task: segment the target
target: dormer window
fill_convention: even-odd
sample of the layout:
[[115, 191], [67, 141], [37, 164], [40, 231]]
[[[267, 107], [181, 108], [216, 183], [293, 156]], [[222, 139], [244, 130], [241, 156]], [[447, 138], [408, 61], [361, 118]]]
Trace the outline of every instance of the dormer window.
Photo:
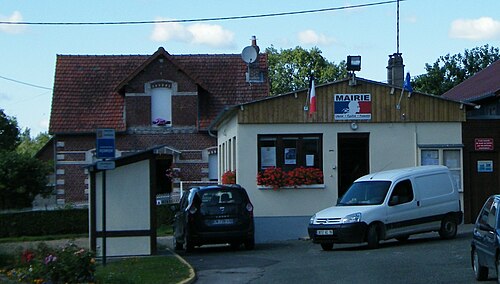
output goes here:
[[150, 83], [151, 93], [151, 119], [152, 125], [157, 126], [172, 126], [172, 83], [168, 81], [158, 81]]

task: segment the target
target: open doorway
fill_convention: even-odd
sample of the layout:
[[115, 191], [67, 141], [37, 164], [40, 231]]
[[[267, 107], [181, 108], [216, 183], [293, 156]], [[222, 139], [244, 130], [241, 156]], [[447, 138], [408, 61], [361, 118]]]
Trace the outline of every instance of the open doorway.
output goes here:
[[369, 173], [369, 133], [338, 133], [338, 193], [339, 199], [345, 193], [354, 180]]
[[167, 156], [161, 155], [163, 156], [156, 157], [156, 194], [164, 194], [171, 193], [172, 191], [172, 182], [171, 178], [167, 177], [167, 169], [170, 169], [172, 164], [172, 158], [171, 156]]

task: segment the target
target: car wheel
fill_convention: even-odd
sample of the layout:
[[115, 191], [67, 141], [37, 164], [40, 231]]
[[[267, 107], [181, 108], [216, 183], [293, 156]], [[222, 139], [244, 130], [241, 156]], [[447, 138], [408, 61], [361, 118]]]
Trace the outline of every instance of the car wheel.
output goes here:
[[378, 226], [376, 225], [370, 225], [368, 229], [367, 236], [367, 238], [368, 248], [373, 249], [374, 249], [378, 248], [379, 244], [379, 237]]
[[457, 224], [456, 219], [448, 216], [443, 219], [441, 223], [441, 227], [439, 231], [439, 234], [442, 239], [450, 239], [455, 237], [457, 233]]
[[323, 250], [327, 251], [331, 251], [333, 249], [334, 243], [321, 243], [321, 246]]
[[183, 244], [178, 242], [176, 241], [178, 240], [174, 240], [175, 250], [182, 250], [183, 248]]
[[240, 247], [241, 243], [239, 242], [234, 242], [230, 243], [230, 245], [231, 249], [236, 250]]
[[244, 242], [245, 249], [248, 250], [253, 250], [255, 247], [255, 241], [253, 237], [249, 239]]
[[398, 242], [403, 242], [403, 243], [408, 241], [409, 237], [410, 237], [409, 235], [405, 235], [405, 236], [396, 237], [396, 240], [400, 241]]
[[486, 280], [488, 276], [488, 268], [480, 265], [478, 255], [476, 250], [474, 248], [472, 251], [472, 264], [475, 276], [476, 279], [480, 281]]
[[187, 234], [185, 234], [184, 241], [184, 248], [186, 252], [192, 252], [194, 250], [194, 246], [191, 240]]
[[496, 264], [495, 262], [496, 267], [497, 281], [497, 283], [500, 283], [500, 273], [499, 275], [500, 269], [500, 257], [498, 254], [496, 258]]

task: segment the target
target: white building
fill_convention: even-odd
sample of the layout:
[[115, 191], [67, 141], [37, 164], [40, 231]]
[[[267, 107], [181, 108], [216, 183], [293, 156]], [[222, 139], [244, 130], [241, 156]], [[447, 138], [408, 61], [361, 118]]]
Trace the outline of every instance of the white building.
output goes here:
[[[219, 159], [219, 176], [229, 170], [236, 170], [236, 182], [246, 189], [253, 203], [256, 228], [256, 242], [266, 242], [274, 240], [293, 239], [307, 236], [307, 227], [309, 219], [315, 212], [333, 205], [355, 179], [367, 173], [417, 165], [440, 164], [448, 166], [452, 172], [461, 191], [463, 187], [462, 176], [462, 141], [461, 124], [465, 119], [465, 110], [459, 102], [419, 93], [402, 92], [401, 88], [360, 78], [351, 78], [315, 87], [317, 113], [309, 113], [309, 96], [307, 90], [268, 98], [227, 108], [215, 122], [213, 130], [217, 130]], [[271, 166], [278, 167], [287, 171], [300, 166], [322, 169], [324, 176], [324, 183], [274, 190], [257, 184], [257, 172]]]

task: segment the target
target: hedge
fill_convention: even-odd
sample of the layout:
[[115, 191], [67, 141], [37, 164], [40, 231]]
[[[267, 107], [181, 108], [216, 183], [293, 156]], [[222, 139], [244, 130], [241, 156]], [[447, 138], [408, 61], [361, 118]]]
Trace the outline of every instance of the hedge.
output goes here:
[[0, 214], [0, 237], [38, 236], [48, 235], [71, 234], [79, 234], [88, 232], [88, 209], [65, 209], [63, 210], [39, 211], [35, 211], [15, 213], [6, 213]]
[[[57, 235], [66, 234], [87, 234], [89, 229], [88, 209], [65, 209], [61, 210], [37, 211], [14, 213], [0, 213], [0, 238], [10, 237], [31, 236]], [[172, 225], [174, 214], [170, 205], [160, 205], [156, 207], [157, 211], [156, 221], [159, 228], [162, 225]]]

